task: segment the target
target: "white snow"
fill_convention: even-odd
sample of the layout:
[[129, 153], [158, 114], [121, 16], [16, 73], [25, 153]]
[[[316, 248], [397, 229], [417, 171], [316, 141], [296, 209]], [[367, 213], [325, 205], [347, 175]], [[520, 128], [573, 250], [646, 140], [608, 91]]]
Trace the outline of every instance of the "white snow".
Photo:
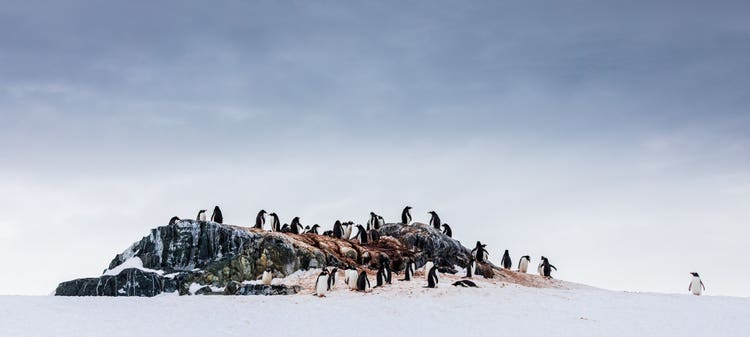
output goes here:
[[[171, 294], [148, 298], [120, 297], [50, 297], [0, 296], [0, 336], [24, 337], [177, 336], [183, 337], [215, 335], [226, 336], [320, 336], [343, 335], [345, 331], [357, 331], [357, 336], [442, 336], [605, 336], [610, 337], [633, 336], [746, 336], [750, 328], [750, 298], [743, 298], [644, 293], [615, 292], [582, 286], [569, 289], [549, 289], [531, 288], [480, 279], [474, 279], [481, 288], [455, 288], [444, 278], [437, 289], [425, 289], [423, 281], [399, 282], [394, 279], [393, 285], [375, 289], [369, 293], [352, 292], [340, 286], [323, 298], [312, 297], [309, 286], [300, 294], [292, 296], [178, 296]], [[297, 278], [305, 284], [315, 271], [301, 272], [285, 281]]]
[[127, 260], [121, 264], [114, 268], [110, 270], [106, 270], [102, 275], [117, 275], [125, 269], [134, 268], [139, 269], [146, 272], [152, 272], [160, 275], [164, 274], [162, 270], [156, 270], [143, 267], [143, 261], [138, 257], [132, 257]]

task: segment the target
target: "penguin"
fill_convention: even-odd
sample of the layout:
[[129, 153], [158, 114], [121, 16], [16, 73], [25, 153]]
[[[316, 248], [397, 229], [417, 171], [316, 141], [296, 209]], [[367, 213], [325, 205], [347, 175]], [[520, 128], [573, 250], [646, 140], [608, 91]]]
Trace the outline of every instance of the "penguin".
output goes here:
[[360, 264], [368, 264], [370, 263], [372, 258], [370, 253], [369, 251], [365, 251], [361, 256]]
[[281, 231], [281, 228], [279, 218], [277, 214], [275, 213], [270, 213], [269, 215], [271, 218], [271, 231], [273, 232], [277, 232]]
[[333, 231], [331, 230], [327, 230], [322, 233], [323, 236], [334, 237]]
[[541, 255], [540, 260], [538, 267], [537, 272], [540, 276], [544, 276], [543, 271], [543, 265], [545, 259], [546, 259], [543, 255], [542, 257]]
[[404, 225], [408, 225], [411, 223], [412, 219], [410, 212], [409, 212], [412, 207], [408, 206], [407, 206], [403, 209], [401, 217], [402, 222]]
[[260, 210], [256, 217], [254, 228], [261, 229], [262, 229], [266, 221], [265, 218], [266, 211], [262, 209], [263, 210]]
[[447, 235], [448, 237], [452, 237], [452, 230], [450, 226], [446, 223], [444, 223], [443, 225], [442, 223], [443, 230], [443, 234]]
[[522, 256], [518, 264], [518, 271], [522, 273], [526, 273], [528, 269], [528, 266], [530, 262], [530, 256], [526, 255], [527, 256]]
[[434, 267], [434, 263], [431, 261], [429, 261], [424, 265], [423, 272], [426, 278], [428, 278], [429, 271]]
[[310, 229], [308, 232], [309, 233], [315, 234], [317, 235], [319, 234], [318, 229], [320, 226], [318, 224], [314, 224]]
[[398, 280], [401, 281], [411, 281], [412, 277], [414, 273], [413, 263], [411, 260], [407, 260], [406, 263], [404, 271], [404, 279]]
[[310, 230], [310, 226], [308, 225], [306, 225], [303, 230], [302, 233], [303, 234], [305, 234], [309, 232]]
[[378, 230], [377, 229], [373, 229], [369, 231], [370, 241], [375, 242], [379, 241], [380, 237], [380, 234]]
[[357, 291], [361, 291], [365, 292], [369, 291], [371, 287], [370, 284], [369, 280], [365, 271], [361, 271], [357, 279]]
[[175, 216], [173, 217], [169, 220], [168, 226], [169, 225], [175, 225], [179, 222], [181, 221], [179, 217]]
[[350, 289], [353, 290], [357, 290], [357, 286], [358, 276], [357, 270], [353, 269], [347, 269], [345, 272], [345, 282]]
[[349, 221], [343, 224], [343, 237], [348, 240], [349, 238], [350, 240], [352, 232], [354, 225], [353, 227], [353, 222]]
[[368, 242], [368, 237], [366, 229], [361, 225], [358, 225], [356, 226], [358, 231], [356, 235], [358, 240], [360, 244], [367, 244]]
[[206, 213], [205, 215], [206, 210], [200, 210], [196, 218], [196, 222], [197, 221], [205, 222], [206, 220]]
[[427, 278], [428, 282], [427, 288], [437, 288], [438, 283], [437, 270], [437, 266], [434, 266], [429, 270]]
[[341, 222], [338, 220], [335, 221], [333, 228], [333, 237], [341, 239], [343, 236], [344, 238], [343, 232], [344, 234]]
[[385, 255], [381, 255], [380, 261], [382, 261], [381, 264], [384, 270], [385, 282], [385, 283], [390, 284], [392, 284], [392, 272], [389, 258]]
[[705, 289], [705, 287], [698, 273], [696, 272], [692, 272], [690, 273], [693, 277], [689, 286], [689, 290], [693, 295], [700, 296]]
[[430, 211], [432, 212], [428, 212], [428, 214], [431, 214], [430, 224], [434, 227], [433, 228], [440, 230], [441, 228], [441, 221], [439, 217], [435, 211]]
[[377, 220], [378, 226], [377, 224], [376, 229], [380, 229], [378, 228], [385, 225], [385, 221], [383, 217], [379, 215], [377, 216]]
[[211, 221], [214, 222], [221, 224], [223, 223], [223, 216], [219, 206], [215, 206], [211, 217]]
[[272, 269], [269, 267], [270, 268], [266, 268], [262, 275], [262, 284], [265, 285], [271, 285], [271, 284], [273, 277]]
[[470, 257], [469, 263], [467, 265], [466, 270], [467, 272], [465, 277], [468, 278], [472, 278], [476, 270], [476, 261], [474, 257]]
[[281, 229], [280, 231], [283, 233], [290, 233], [291, 231], [291, 230], [288, 224], [284, 224]]
[[327, 269], [324, 268], [318, 276], [316, 282], [315, 291], [315, 295], [319, 297], [324, 297], [328, 289], [329, 285], [329, 274]]
[[336, 276], [339, 268], [335, 267], [330, 271], [328, 281], [328, 289], [326, 290], [330, 291], [334, 289], [336, 284]]
[[551, 275], [551, 269], [557, 270], [555, 266], [550, 264], [547, 258], [543, 258], [542, 267], [542, 275], [546, 278], [552, 278]]
[[373, 212], [370, 212], [370, 217], [367, 224], [367, 229], [370, 230], [374, 228], [374, 229], [378, 229], [379, 227], [378, 219], [377, 215]]
[[387, 281], [387, 277], [385, 267], [384, 265], [381, 265], [378, 270], [377, 274], [376, 275], [376, 288], [379, 287], [383, 286], [386, 282]]
[[294, 217], [290, 225], [291, 233], [296, 234], [300, 234], [302, 229], [302, 225], [300, 224], [299, 217]]
[[512, 261], [509, 255], [509, 251], [506, 249], [503, 255], [501, 262], [502, 267], [505, 269], [510, 269], [512, 266]]
[[473, 287], [478, 288], [478, 286], [473, 282], [469, 280], [460, 280], [455, 282], [451, 285], [455, 286], [468, 287]]
[[472, 255], [474, 255], [477, 262], [481, 263], [485, 262], [489, 255], [489, 253], [485, 250], [486, 244], [481, 244], [481, 242], [477, 241], [476, 247], [471, 251]]

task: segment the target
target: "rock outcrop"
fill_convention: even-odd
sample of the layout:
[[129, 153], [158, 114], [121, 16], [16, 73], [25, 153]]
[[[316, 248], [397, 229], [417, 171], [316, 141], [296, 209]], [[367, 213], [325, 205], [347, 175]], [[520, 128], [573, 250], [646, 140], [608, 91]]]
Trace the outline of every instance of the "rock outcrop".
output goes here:
[[[395, 270], [404, 269], [406, 259], [414, 260], [418, 267], [430, 260], [450, 269], [454, 265], [465, 266], [470, 257], [470, 251], [459, 242], [424, 224], [385, 224], [380, 230], [382, 237], [376, 242], [361, 245], [355, 241], [313, 234], [274, 233], [256, 229], [202, 221], [183, 220], [173, 224], [152, 229], [150, 233], [113, 259], [105, 273], [111, 273], [131, 259], [138, 258], [142, 263], [142, 269], [132, 268], [124, 269], [115, 275], [106, 275], [96, 278], [79, 279], [61, 283], [54, 294], [64, 296], [154, 296], [164, 292], [177, 292], [181, 295], [199, 293], [217, 293], [211, 288], [223, 288], [223, 294], [292, 294], [299, 291], [299, 287], [280, 285], [266, 286], [242, 283], [257, 279], [268, 266], [273, 269], [277, 278], [283, 278], [299, 270], [328, 266], [362, 268], [377, 268], [383, 259], [388, 259]], [[200, 291], [190, 291], [197, 285], [201, 286]]]

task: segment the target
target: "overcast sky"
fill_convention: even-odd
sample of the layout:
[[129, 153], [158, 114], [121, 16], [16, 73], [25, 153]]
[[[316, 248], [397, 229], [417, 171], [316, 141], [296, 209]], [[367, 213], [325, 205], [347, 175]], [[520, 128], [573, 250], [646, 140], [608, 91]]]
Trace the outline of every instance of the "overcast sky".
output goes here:
[[750, 231], [750, 24], [748, 2], [695, 1], [446, 1], [289, 2], [83, 1], [10, 1], [0, 6], [0, 248], [1, 294], [48, 294], [62, 281], [100, 274], [114, 256], [174, 215], [192, 219], [198, 210], [220, 205], [229, 224], [249, 225], [260, 208], [279, 213], [285, 223], [299, 215], [304, 223], [330, 227], [337, 218], [365, 223], [371, 210], [395, 223], [404, 205], [412, 205], [415, 220], [428, 221], [427, 211], [436, 210], [463, 243], [486, 242], [493, 262], [508, 248], [515, 263], [521, 255], [531, 255], [534, 265], [543, 254], [558, 268], [557, 278], [618, 290], [686, 293], [692, 270], [701, 273], [709, 295], [750, 296], [747, 243]]

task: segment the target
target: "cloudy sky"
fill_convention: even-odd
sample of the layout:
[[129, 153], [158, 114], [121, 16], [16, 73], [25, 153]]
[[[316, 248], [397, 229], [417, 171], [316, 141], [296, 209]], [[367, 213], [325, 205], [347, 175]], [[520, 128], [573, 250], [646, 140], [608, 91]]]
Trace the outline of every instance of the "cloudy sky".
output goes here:
[[427, 221], [429, 210], [436, 210], [464, 244], [485, 241], [494, 260], [509, 248], [514, 262], [520, 255], [547, 256], [559, 269], [558, 278], [619, 290], [686, 293], [692, 270], [701, 273], [709, 294], [750, 296], [747, 243], [750, 232], [750, 7], [746, 1], [566, 1], [438, 1], [388, 2], [234, 1], [215, 3], [177, 1], [57, 2], [10, 0], [0, 5], [0, 253], [2, 294], [49, 294], [60, 281], [100, 274], [114, 256], [174, 215], [193, 218], [198, 209], [221, 205], [227, 223], [250, 224], [259, 208], [276, 211], [286, 222], [294, 216], [329, 227], [336, 218], [365, 222], [371, 210], [395, 222], [405, 204], [413, 206], [415, 220]]

